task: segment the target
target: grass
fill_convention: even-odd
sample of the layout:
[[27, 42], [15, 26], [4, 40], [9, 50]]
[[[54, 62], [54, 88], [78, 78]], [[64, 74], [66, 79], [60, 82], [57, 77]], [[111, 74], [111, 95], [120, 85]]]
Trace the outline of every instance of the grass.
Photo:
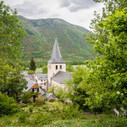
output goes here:
[[127, 119], [121, 118], [114, 116], [102, 115], [94, 116], [96, 115], [92, 115], [88, 116], [85, 116], [87, 117], [83, 119], [79, 119], [63, 120], [55, 121], [53, 122], [49, 125], [44, 125], [44, 127], [127, 127]]
[[70, 105], [66, 105], [60, 102], [46, 102], [46, 104], [38, 105], [34, 104], [30, 104], [26, 106], [20, 106], [19, 112], [16, 113], [12, 115], [0, 117], [0, 127], [43, 127], [41, 126], [46, 127], [127, 127], [127, 119], [114, 116], [115, 115], [101, 115], [103, 114], [97, 115], [88, 114], [90, 115], [84, 115], [83, 112], [80, 111], [80, 112], [75, 108]]

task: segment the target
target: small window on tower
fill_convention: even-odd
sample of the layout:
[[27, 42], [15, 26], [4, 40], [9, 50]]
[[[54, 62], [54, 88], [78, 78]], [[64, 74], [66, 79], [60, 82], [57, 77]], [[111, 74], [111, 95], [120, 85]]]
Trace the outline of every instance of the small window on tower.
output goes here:
[[58, 69], [58, 65], [56, 65], [56, 71]]
[[62, 69], [62, 65], [60, 65], [60, 69]]

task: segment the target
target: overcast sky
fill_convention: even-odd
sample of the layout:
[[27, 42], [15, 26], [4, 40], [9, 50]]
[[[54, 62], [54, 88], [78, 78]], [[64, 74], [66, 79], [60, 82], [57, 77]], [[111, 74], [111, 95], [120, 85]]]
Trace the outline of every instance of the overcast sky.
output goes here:
[[17, 8], [18, 12], [18, 14], [23, 16], [27, 18], [34, 19], [51, 18], [59, 18], [64, 19], [64, 20], [69, 22], [70, 23], [82, 26], [88, 29], [89, 29], [89, 27], [91, 20], [94, 16], [93, 15], [95, 10], [99, 13], [101, 13], [102, 4], [98, 4], [96, 3], [92, 0], [3, 0], [7, 6], [8, 4], [12, 9]]

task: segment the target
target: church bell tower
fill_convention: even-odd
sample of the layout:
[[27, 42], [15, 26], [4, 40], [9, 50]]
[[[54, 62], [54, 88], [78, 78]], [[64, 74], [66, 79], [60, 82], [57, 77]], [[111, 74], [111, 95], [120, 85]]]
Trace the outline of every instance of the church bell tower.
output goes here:
[[61, 71], [66, 72], [66, 64], [62, 58], [59, 47], [57, 40], [56, 38], [54, 44], [53, 48], [52, 55], [49, 61], [48, 62], [48, 81], [51, 86], [51, 81], [53, 76], [58, 72]]

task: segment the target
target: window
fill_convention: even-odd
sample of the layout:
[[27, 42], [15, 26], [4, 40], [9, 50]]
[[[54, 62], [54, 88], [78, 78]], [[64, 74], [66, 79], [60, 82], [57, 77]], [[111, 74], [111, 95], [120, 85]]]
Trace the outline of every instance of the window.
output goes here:
[[60, 69], [62, 69], [62, 65], [60, 65]]
[[58, 65], [56, 65], [56, 71], [58, 69]]
[[37, 92], [37, 88], [34, 88], [34, 92]]
[[33, 91], [34, 92], [39, 92], [39, 89], [38, 88], [34, 88]]

